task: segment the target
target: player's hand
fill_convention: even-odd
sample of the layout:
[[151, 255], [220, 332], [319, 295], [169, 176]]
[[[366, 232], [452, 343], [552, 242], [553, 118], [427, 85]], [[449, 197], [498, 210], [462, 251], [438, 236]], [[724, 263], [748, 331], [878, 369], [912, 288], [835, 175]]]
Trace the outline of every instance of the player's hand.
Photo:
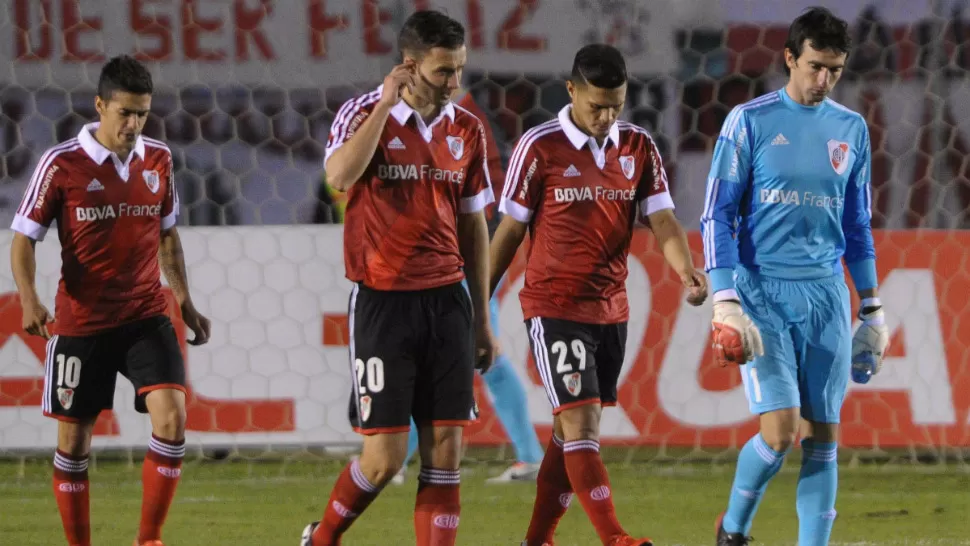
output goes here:
[[413, 61], [406, 61], [402, 64], [395, 66], [385, 78], [383, 84], [382, 95], [380, 101], [388, 105], [394, 105], [400, 100], [404, 89], [413, 90], [417, 80], [417, 71], [416, 66]]
[[692, 269], [680, 274], [683, 285], [688, 289], [688, 294], [686, 300], [689, 304], [696, 307], [702, 305], [706, 300], [708, 296], [708, 287], [706, 275], [702, 272], [696, 269]]
[[714, 313], [712, 323], [714, 338], [713, 345], [716, 362], [722, 367], [732, 364], [742, 365], [765, 353], [760, 332], [743, 310], [739, 302], [732, 300], [722, 300], [714, 303]]
[[53, 317], [45, 306], [37, 300], [33, 302], [22, 304], [22, 313], [23, 311], [22, 324], [23, 328], [28, 334], [42, 337], [49, 340], [51, 336], [47, 325], [53, 321]]
[[191, 345], [196, 346], [206, 344], [210, 337], [211, 325], [210, 320], [197, 311], [192, 303], [187, 302], [183, 304], [181, 309], [182, 319], [185, 324], [194, 334], [194, 338], [186, 341]]
[[481, 327], [477, 328], [476, 337], [476, 369], [483, 374], [487, 372], [500, 352], [500, 348], [489, 324]]
[[873, 375], [877, 374], [882, 367], [884, 356], [889, 344], [889, 331], [885, 321], [885, 312], [879, 307], [867, 313], [860, 312], [859, 317], [862, 322], [853, 337], [851, 350], [853, 363], [863, 359], [867, 359], [871, 356], [875, 361], [875, 367], [872, 372]]

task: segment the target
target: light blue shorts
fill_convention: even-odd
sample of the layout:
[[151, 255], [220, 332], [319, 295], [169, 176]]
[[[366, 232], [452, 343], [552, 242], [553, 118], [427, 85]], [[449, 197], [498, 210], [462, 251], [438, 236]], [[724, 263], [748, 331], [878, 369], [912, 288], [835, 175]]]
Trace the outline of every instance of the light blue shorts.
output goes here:
[[751, 412], [759, 414], [781, 409], [799, 407], [803, 418], [821, 423], [839, 423], [841, 409], [847, 389], [851, 365], [851, 312], [849, 290], [842, 275], [814, 281], [793, 281], [766, 277], [739, 266], [736, 275], [736, 286], [744, 311], [759, 329], [764, 343], [765, 355], [741, 367], [742, 376]]

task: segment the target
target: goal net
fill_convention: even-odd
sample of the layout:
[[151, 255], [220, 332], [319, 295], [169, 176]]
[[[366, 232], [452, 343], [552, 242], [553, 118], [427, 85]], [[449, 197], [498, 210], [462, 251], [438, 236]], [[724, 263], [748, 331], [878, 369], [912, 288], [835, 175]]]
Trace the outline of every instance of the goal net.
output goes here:
[[[339, 195], [328, 191], [321, 166], [324, 144], [336, 111], [345, 100], [377, 84], [393, 65], [396, 29], [413, 8], [440, 7], [467, 25], [469, 58], [464, 84], [493, 130], [504, 164], [521, 132], [554, 117], [569, 100], [564, 83], [576, 49], [591, 41], [609, 41], [626, 52], [631, 78], [624, 118], [651, 131], [665, 159], [678, 216], [690, 231], [697, 264], [703, 263], [698, 228], [713, 143], [729, 108], [784, 84], [780, 60], [789, 21], [810, 4], [826, 4], [849, 21], [856, 44], [834, 99], [866, 116], [873, 146], [873, 211], [883, 297], [894, 342], [883, 373], [866, 386], [852, 385], [842, 414], [843, 444], [866, 454], [891, 453], [959, 457], [970, 444], [970, 333], [967, 210], [970, 200], [968, 165], [967, 14], [956, 4], [931, 11], [925, 2], [844, 0], [836, 1], [670, 0], [222, 0], [162, 2], [143, 0], [5, 0], [0, 11], [0, 221], [8, 226], [43, 150], [75, 135], [95, 115], [93, 101], [99, 68], [107, 56], [135, 53], [151, 67], [157, 86], [145, 134], [166, 141], [174, 151], [181, 204], [180, 224], [194, 299], [214, 323], [211, 343], [188, 349], [188, 443], [200, 449], [229, 448], [269, 453], [358, 443], [346, 420], [351, 374], [347, 353], [346, 307], [350, 284], [344, 279]], [[630, 331], [617, 408], [605, 411], [602, 441], [673, 460], [732, 455], [755, 430], [738, 369], [715, 368], [709, 347], [710, 306], [691, 308], [647, 231], [637, 231], [630, 260]], [[0, 453], [46, 450], [54, 443], [56, 423], [41, 416], [45, 342], [23, 334], [18, 296], [8, 267], [0, 270]], [[501, 342], [526, 390], [532, 422], [543, 437], [551, 428], [550, 408], [530, 357], [516, 293], [523, 283], [520, 259], [500, 297]], [[112, 412], [103, 413], [96, 430], [96, 449], [144, 447], [150, 435], [148, 419], [132, 411], [133, 390], [121, 380]], [[503, 445], [508, 442], [486, 387], [478, 381], [482, 418], [467, 431], [470, 445]], [[37, 291], [52, 309], [61, 258], [55, 236], [38, 245]], [[6, 255], [12, 233], [0, 232], [0, 254]]]

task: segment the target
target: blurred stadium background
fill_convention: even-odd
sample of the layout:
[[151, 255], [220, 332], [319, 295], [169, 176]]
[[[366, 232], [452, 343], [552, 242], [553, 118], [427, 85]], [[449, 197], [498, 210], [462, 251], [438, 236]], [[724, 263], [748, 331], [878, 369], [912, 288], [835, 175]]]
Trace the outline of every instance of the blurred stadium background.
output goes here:
[[[467, 25], [470, 55], [464, 83], [494, 131], [503, 166], [521, 132], [551, 118], [568, 100], [563, 81], [577, 48], [591, 41], [607, 41], [625, 51], [632, 79], [624, 118], [651, 131], [664, 156], [680, 221], [697, 230], [710, 156], [721, 123], [731, 107], [784, 84], [781, 54], [789, 22], [809, 5], [825, 5], [850, 22], [855, 42], [848, 69], [832, 98], [864, 114], [872, 134], [874, 214], [882, 287], [895, 342], [884, 372], [867, 386], [853, 386], [843, 414], [850, 463], [874, 460], [893, 463], [931, 462], [949, 486], [969, 491], [966, 459], [970, 445], [970, 234], [970, 141], [970, 11], [963, 0], [319, 0], [0, 0], [0, 224], [8, 227], [34, 167], [45, 148], [72, 137], [94, 116], [93, 95], [101, 63], [113, 54], [136, 53], [150, 65], [158, 85], [145, 134], [168, 142], [173, 150], [182, 205], [180, 221], [196, 304], [215, 321], [211, 344], [186, 351], [190, 383], [188, 443], [196, 454], [290, 461], [355, 447], [358, 440], [347, 424], [346, 300], [350, 284], [343, 279], [341, 226], [341, 195], [329, 190], [321, 164], [330, 123], [342, 102], [379, 82], [395, 61], [395, 35], [413, 8], [440, 7]], [[684, 307], [678, 283], [669, 277], [648, 235], [637, 233], [631, 264], [631, 332], [619, 406], [604, 419], [604, 442], [614, 446], [613, 457], [635, 483], [637, 468], [700, 461], [729, 462], [754, 429], [736, 370], [714, 369], [707, 348], [709, 309]], [[18, 464], [8, 483], [30, 482], [32, 459], [47, 457], [55, 437], [55, 423], [40, 416], [44, 344], [21, 333], [19, 305], [8, 267], [0, 268], [0, 452]], [[527, 340], [515, 294], [522, 283], [519, 263], [501, 300], [502, 343], [527, 383], [532, 417], [543, 438], [549, 434], [548, 402], [528, 361]], [[131, 411], [131, 389], [120, 381], [114, 411], [102, 415], [94, 448], [134, 461], [150, 435], [147, 420]], [[506, 439], [481, 389], [482, 420], [469, 429], [470, 457], [489, 462], [507, 457]], [[53, 236], [39, 246], [39, 293], [52, 306], [60, 260]], [[6, 255], [12, 234], [0, 231], [0, 254]]]

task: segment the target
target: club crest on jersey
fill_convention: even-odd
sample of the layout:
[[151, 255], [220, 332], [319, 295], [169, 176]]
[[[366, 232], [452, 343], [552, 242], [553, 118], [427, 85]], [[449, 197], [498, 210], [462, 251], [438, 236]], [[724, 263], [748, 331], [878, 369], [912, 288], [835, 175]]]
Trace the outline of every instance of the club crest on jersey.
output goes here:
[[619, 160], [622, 171], [624, 175], [628, 180], [632, 180], [635, 170], [635, 158], [632, 156], [620, 156]]
[[838, 175], [844, 174], [850, 161], [849, 143], [833, 140], [829, 140], [827, 144], [830, 161], [831, 166]]
[[582, 377], [580, 373], [574, 371], [574, 373], [563, 376], [563, 382], [568, 392], [575, 397], [579, 395], [582, 389]]
[[372, 403], [372, 399], [369, 395], [365, 395], [360, 397], [359, 403], [361, 420], [365, 422], [368, 420], [371, 414]]
[[464, 149], [464, 145], [463, 141], [460, 137], [452, 136], [447, 136], [446, 139], [449, 151], [455, 160], [459, 160], [463, 155]]
[[73, 404], [74, 398], [74, 389], [70, 388], [58, 388], [57, 393], [58, 401], [62, 407], [66, 410], [71, 408]]
[[160, 186], [160, 179], [158, 171], [151, 170], [149, 171], [143, 171], [142, 175], [147, 186], [152, 193], [157, 193]]

